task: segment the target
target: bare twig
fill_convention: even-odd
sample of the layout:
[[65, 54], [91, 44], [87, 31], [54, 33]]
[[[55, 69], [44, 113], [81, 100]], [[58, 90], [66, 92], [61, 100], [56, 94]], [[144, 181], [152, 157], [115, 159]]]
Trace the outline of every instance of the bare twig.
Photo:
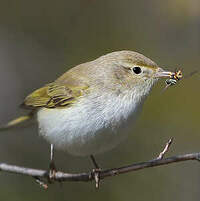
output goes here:
[[96, 169], [100, 169], [98, 164], [95, 159], [93, 155], [90, 156], [90, 157], [95, 168]]
[[[146, 168], [155, 167], [169, 164], [173, 163], [177, 163], [179, 162], [193, 160], [200, 161], [200, 153], [193, 153], [189, 154], [185, 154], [162, 159], [156, 159], [145, 162], [143, 162], [117, 168], [102, 170], [99, 174], [100, 179], [103, 179], [107, 177], [113, 176], [130, 172], [140, 170]], [[48, 179], [49, 175], [48, 176], [48, 171], [44, 170], [28, 168], [2, 163], [0, 163], [0, 170], [6, 172], [25, 175], [40, 178], [44, 178]], [[85, 173], [79, 173], [75, 174], [69, 173], [57, 172], [56, 171], [54, 180], [57, 181], [68, 181], [85, 182], [95, 180], [94, 176], [91, 172]]]
[[159, 160], [163, 159], [164, 155], [168, 152], [171, 145], [173, 141], [173, 138], [170, 138], [166, 144], [165, 147], [162, 152], [161, 152], [157, 158], [157, 160]]
[[48, 186], [45, 182], [44, 182], [38, 177], [34, 177], [34, 178], [36, 182], [37, 183], [43, 188], [46, 190], [47, 190]]

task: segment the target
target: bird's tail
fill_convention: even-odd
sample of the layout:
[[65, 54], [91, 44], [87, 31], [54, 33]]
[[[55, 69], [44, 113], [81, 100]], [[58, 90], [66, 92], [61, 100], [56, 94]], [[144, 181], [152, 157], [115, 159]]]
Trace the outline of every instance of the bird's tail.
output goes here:
[[22, 124], [32, 119], [33, 119], [34, 115], [33, 111], [32, 113], [31, 111], [29, 114], [22, 116], [19, 117], [15, 119], [10, 121], [6, 124], [2, 126], [0, 126], [0, 131], [8, 130], [8, 129], [17, 127], [17, 126]]

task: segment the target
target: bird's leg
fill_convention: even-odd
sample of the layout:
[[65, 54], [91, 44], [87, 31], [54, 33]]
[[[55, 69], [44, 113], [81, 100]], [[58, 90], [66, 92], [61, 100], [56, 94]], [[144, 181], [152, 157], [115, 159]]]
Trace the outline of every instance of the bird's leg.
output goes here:
[[95, 169], [92, 170], [92, 176], [93, 176], [96, 183], [96, 188], [98, 189], [99, 188], [100, 180], [100, 175], [101, 169], [97, 163], [93, 155], [90, 155], [90, 157], [95, 168]]
[[50, 157], [49, 173], [49, 179], [52, 180], [54, 179], [56, 172], [56, 167], [54, 161], [54, 146], [55, 145], [51, 144]]

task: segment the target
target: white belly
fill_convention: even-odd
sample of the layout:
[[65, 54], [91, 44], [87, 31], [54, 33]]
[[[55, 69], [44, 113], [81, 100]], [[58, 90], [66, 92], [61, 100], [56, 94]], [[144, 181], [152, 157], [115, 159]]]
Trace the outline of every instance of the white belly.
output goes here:
[[[82, 100], [77, 104], [67, 108], [57, 109], [50, 109], [44, 108], [38, 111], [38, 121], [41, 135], [58, 149], [65, 150], [74, 155], [82, 156], [101, 153], [111, 149], [118, 145], [122, 140], [126, 138], [127, 133], [123, 131], [123, 127], [126, 127], [128, 122], [134, 124], [137, 117], [139, 105], [140, 101], [136, 99], [138, 98], [129, 97], [128, 96], [126, 100], [119, 97], [112, 98], [108, 97], [101, 100], [100, 101], [101, 97], [91, 99], [87, 101]], [[120, 127], [115, 127], [120, 123], [118, 122], [122, 123]], [[99, 102], [103, 102], [103, 104], [99, 104]], [[127, 119], [131, 116], [132, 118]]]

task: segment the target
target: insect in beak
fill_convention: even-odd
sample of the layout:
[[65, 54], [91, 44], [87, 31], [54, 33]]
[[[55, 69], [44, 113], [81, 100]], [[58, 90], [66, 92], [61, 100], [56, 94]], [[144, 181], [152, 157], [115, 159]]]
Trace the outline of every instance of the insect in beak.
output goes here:
[[183, 78], [183, 74], [181, 70], [176, 70], [174, 73], [174, 74], [172, 78], [173, 79], [178, 81], [182, 79]]
[[181, 80], [183, 78], [183, 74], [181, 70], [175, 70], [174, 74], [173, 72], [170, 78], [165, 81], [166, 85], [166, 88], [165, 86], [164, 91], [169, 87], [177, 84], [177, 82]]
[[194, 71], [187, 75], [183, 77], [183, 75], [182, 71], [177, 69], [177, 71], [176, 69], [174, 73], [173, 71], [170, 78], [169, 78], [165, 81], [166, 85], [163, 91], [164, 91], [169, 87], [177, 84], [177, 82], [184, 78], [184, 79], [192, 76], [200, 72], [197, 70]]

